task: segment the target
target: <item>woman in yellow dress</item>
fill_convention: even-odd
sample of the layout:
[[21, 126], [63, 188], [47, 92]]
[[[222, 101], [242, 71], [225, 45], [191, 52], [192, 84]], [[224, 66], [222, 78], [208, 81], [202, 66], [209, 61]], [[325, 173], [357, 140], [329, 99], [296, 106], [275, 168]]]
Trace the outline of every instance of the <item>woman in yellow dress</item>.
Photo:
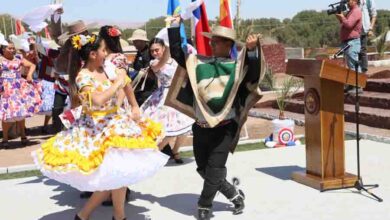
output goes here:
[[[33, 153], [35, 162], [45, 176], [70, 185], [81, 191], [94, 191], [93, 195], [75, 217], [76, 220], [85, 220], [89, 218], [93, 210], [101, 204], [108, 196], [111, 190], [114, 207], [114, 220], [125, 219], [124, 208], [125, 194], [127, 186], [138, 182], [153, 175], [166, 164], [168, 157], [158, 150], [156, 140], [161, 138], [161, 125], [150, 120], [140, 120], [140, 110], [134, 98], [134, 94], [125, 71], [117, 71], [116, 80], [110, 81], [104, 71], [103, 64], [106, 56], [105, 41], [95, 35], [74, 35], [72, 39], [73, 48], [77, 51], [78, 56], [72, 57], [74, 71], [70, 73], [71, 96], [74, 104], [78, 99], [83, 108], [81, 117], [74, 121], [69, 129], [59, 133], [42, 145], [42, 147]], [[132, 107], [131, 112], [119, 111], [117, 104], [121, 103], [117, 96], [124, 91]], [[80, 71], [81, 61], [85, 62]]]

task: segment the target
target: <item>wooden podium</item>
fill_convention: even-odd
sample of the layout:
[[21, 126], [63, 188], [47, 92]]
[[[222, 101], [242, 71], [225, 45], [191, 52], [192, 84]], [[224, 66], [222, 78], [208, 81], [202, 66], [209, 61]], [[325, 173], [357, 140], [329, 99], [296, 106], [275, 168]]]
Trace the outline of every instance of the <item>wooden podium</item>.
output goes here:
[[[345, 172], [344, 122], [344, 84], [355, 85], [356, 75], [355, 71], [349, 70], [338, 65], [325, 61], [317, 60], [293, 59], [288, 61], [287, 68], [287, 74], [304, 78], [305, 124], [306, 158], [306, 172], [296, 172], [292, 174], [292, 179], [298, 182], [322, 191], [330, 189], [353, 186], [357, 180], [357, 176]], [[363, 74], [359, 74], [358, 79], [358, 86], [365, 87], [367, 76]]]

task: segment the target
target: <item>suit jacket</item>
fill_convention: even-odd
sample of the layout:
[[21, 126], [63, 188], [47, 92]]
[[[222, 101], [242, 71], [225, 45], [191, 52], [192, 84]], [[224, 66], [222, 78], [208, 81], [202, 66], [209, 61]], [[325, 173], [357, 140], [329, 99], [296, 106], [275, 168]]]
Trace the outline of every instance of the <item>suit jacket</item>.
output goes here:
[[202, 100], [200, 89], [197, 84], [196, 75], [196, 69], [199, 62], [205, 59], [205, 57], [191, 55], [186, 56], [181, 48], [179, 28], [169, 28], [168, 33], [170, 45], [170, 50], [172, 58], [178, 62], [179, 66], [176, 72], [169, 90], [165, 104], [172, 107], [185, 114], [195, 119], [194, 102], [197, 102], [203, 115], [210, 127], [214, 127], [223, 121], [232, 108], [236, 111], [236, 116], [233, 120], [237, 122], [238, 126], [234, 141], [231, 144], [229, 149], [233, 153], [238, 142], [241, 129], [247, 119], [248, 112], [261, 97], [260, 83], [266, 71], [266, 67], [260, 43], [258, 41], [257, 52], [257, 56], [253, 57], [249, 57], [245, 48], [241, 51], [236, 63], [234, 83], [223, 108], [217, 113], [210, 110]]

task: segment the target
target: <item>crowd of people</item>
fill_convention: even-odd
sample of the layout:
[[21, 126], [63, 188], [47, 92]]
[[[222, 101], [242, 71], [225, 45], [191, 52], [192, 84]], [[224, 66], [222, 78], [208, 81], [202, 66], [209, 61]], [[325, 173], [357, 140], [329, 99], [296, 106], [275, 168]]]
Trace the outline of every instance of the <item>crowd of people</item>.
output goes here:
[[[25, 119], [36, 114], [45, 114], [42, 133], [55, 135], [43, 143], [40, 148], [31, 153], [35, 163], [45, 176], [69, 185], [81, 191], [80, 197], [89, 198], [84, 207], [77, 212], [74, 219], [88, 219], [95, 208], [103, 203], [114, 207], [113, 219], [126, 219], [124, 209], [129, 193], [128, 186], [153, 175], [165, 165], [169, 156], [161, 152], [172, 147], [170, 157], [178, 164], [184, 163], [179, 154], [179, 148], [183, 143], [185, 135], [192, 131], [194, 135], [194, 149], [198, 173], [205, 180], [198, 204], [198, 219], [209, 219], [213, 200], [218, 190], [235, 205], [233, 214], [241, 214], [244, 208], [244, 193], [226, 180], [226, 163], [229, 151], [234, 151], [242, 124], [246, 119], [248, 104], [261, 97], [250, 94], [258, 92], [256, 86], [264, 72], [258, 35], [250, 35], [240, 57], [232, 59], [230, 52], [237, 42], [235, 30], [218, 26], [204, 36], [209, 38], [213, 49], [213, 59], [199, 58], [199, 63], [192, 67], [185, 64], [184, 60], [195, 59], [197, 51], [192, 47], [186, 52], [181, 46], [181, 38], [176, 36], [177, 27], [182, 21], [178, 15], [171, 20], [171, 27], [166, 30], [169, 34], [169, 39], [158, 38], [148, 39], [145, 30], [136, 30], [128, 40], [137, 48], [137, 55], [131, 64], [124, 54], [120, 43], [121, 31], [113, 26], [104, 26], [94, 35], [81, 20], [68, 25], [66, 32], [62, 31], [61, 19], [51, 17], [50, 34], [59, 47], [47, 47], [38, 51], [37, 35], [25, 34], [29, 47], [21, 47], [11, 39], [0, 36], [1, 52], [0, 61], [1, 85], [0, 110], [3, 132], [2, 148], [9, 148], [8, 130], [12, 122], [17, 122], [20, 132], [22, 145], [28, 145], [25, 129]], [[201, 82], [191, 79], [181, 85], [174, 80], [179, 69], [196, 74]], [[166, 104], [177, 97], [171, 93], [185, 86], [184, 95], [188, 101], [178, 106]], [[187, 104], [189, 111], [179, 108]], [[61, 7], [57, 14], [64, 13]], [[49, 125], [50, 117], [54, 123]], [[197, 65], [204, 70], [198, 71]]]
[[[209, 38], [213, 57], [197, 56], [193, 48], [187, 51], [183, 49], [178, 25], [184, 21], [178, 16], [170, 20], [171, 26], [167, 29], [168, 39], [156, 38], [149, 40], [145, 31], [136, 29], [129, 39], [137, 49], [136, 57], [131, 64], [124, 55], [120, 41], [121, 31], [113, 26], [102, 26], [97, 34], [90, 33], [84, 22], [78, 21], [68, 25], [67, 30], [63, 34], [61, 20], [51, 19], [51, 35], [60, 48], [45, 48], [45, 53], [38, 52], [34, 36], [28, 36], [29, 49], [16, 48], [15, 42], [0, 35], [0, 94], [0, 114], [3, 132], [2, 148], [9, 148], [9, 130], [11, 123], [16, 122], [20, 130], [21, 144], [28, 145], [25, 129], [25, 119], [36, 114], [45, 114], [42, 132], [55, 135], [31, 154], [36, 164], [45, 176], [70, 185], [81, 191], [81, 197], [90, 197], [84, 206], [75, 216], [75, 220], [88, 219], [95, 208], [104, 203], [114, 206], [113, 219], [125, 219], [124, 205], [129, 193], [128, 186], [153, 175], [165, 165], [169, 157], [161, 152], [165, 147], [172, 148], [172, 159], [179, 164], [183, 163], [178, 150], [183, 143], [185, 135], [192, 131], [194, 152], [198, 173], [204, 181], [198, 203], [198, 219], [210, 219], [213, 199], [218, 191], [234, 204], [233, 214], [241, 214], [244, 208], [244, 193], [226, 180], [227, 172], [226, 163], [230, 152], [234, 152], [242, 125], [246, 120], [248, 111], [260, 97], [259, 84], [266, 70], [260, 44], [260, 35], [249, 35], [238, 56], [232, 57], [232, 49], [240, 44], [233, 29], [216, 25], [210, 33], [204, 33], [204, 37]], [[376, 14], [373, 0], [348, 0], [348, 15], [336, 14], [341, 24], [341, 42], [351, 47], [346, 53], [349, 68], [355, 68], [360, 53], [363, 61], [359, 72], [367, 72], [366, 51], [367, 37], [372, 34]], [[51, 116], [54, 122], [49, 125]], [[75, 114], [77, 108], [80, 114]]]

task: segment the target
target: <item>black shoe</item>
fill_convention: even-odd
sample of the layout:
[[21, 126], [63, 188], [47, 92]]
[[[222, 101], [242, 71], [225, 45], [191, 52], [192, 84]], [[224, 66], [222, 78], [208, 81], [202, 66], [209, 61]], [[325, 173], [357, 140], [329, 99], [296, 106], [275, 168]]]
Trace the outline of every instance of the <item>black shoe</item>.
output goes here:
[[178, 153], [174, 153], [173, 156], [173, 158], [176, 164], [182, 164], [185, 162], [180, 158], [180, 154]]
[[234, 205], [233, 214], [233, 215], [237, 215], [243, 213], [243, 208], [244, 210], [245, 206], [244, 202], [245, 196], [242, 190], [238, 190], [238, 195], [237, 195], [231, 200]]
[[9, 148], [9, 144], [8, 140], [4, 141], [4, 139], [1, 143], [0, 149], [3, 148], [1, 149], [5, 149]]
[[23, 137], [25, 138], [21, 138], [21, 142], [22, 146], [26, 146], [31, 142], [26, 138], [28, 137]]
[[198, 207], [198, 219], [201, 220], [209, 220], [210, 218], [210, 209], [208, 208]]
[[86, 199], [91, 197], [93, 193], [94, 192], [81, 192], [80, 195], [81, 200], [82, 199]]
[[76, 213], [74, 220], [82, 220]]
[[171, 148], [169, 144], [168, 144], [160, 151], [163, 153], [171, 157], [169, 158], [172, 159], [173, 159], [173, 153]]

